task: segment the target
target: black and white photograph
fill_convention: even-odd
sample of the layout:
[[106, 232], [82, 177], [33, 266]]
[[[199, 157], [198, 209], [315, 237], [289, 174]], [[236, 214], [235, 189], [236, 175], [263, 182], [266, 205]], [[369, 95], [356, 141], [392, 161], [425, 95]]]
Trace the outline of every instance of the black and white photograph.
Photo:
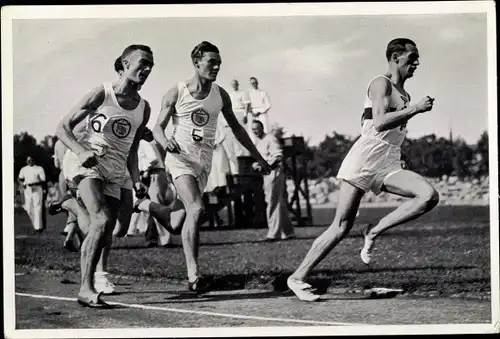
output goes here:
[[6, 338], [62, 338], [167, 337], [496, 333], [500, 332], [496, 31], [494, 1], [334, 3], [60, 6], [2, 6], [2, 70], [4, 329]]

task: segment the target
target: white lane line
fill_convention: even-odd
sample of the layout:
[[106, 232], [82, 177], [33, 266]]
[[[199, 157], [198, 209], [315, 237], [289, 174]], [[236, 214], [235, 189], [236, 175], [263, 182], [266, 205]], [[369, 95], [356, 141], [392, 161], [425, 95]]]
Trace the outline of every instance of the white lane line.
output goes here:
[[[212, 312], [191, 310], [164, 307], [136, 304], [131, 304], [116, 302], [106, 301], [109, 305], [114, 305], [147, 310], [154, 310], [181, 313], [204, 315], [240, 319], [271, 321], [308, 324], [324, 325], [337, 326], [362, 326], [367, 324], [351, 323], [318, 321], [297, 319], [277, 318], [253, 316]], [[60, 297], [56, 296], [42, 295], [23, 293], [16, 292], [16, 296], [28, 297], [40, 299], [49, 299], [54, 300], [75, 302], [77, 298]]]

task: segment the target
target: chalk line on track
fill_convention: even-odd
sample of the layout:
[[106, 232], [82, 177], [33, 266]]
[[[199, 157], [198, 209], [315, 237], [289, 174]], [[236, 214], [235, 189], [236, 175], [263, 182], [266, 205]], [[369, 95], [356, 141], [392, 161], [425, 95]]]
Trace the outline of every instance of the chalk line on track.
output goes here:
[[[280, 318], [264, 317], [233, 314], [222, 313], [203, 311], [181, 309], [155, 306], [136, 304], [131, 304], [116, 302], [106, 301], [107, 304], [146, 310], [167, 311], [165, 312], [185, 313], [212, 316], [240, 319], [271, 321], [286, 322], [293, 323], [312, 324], [328, 326], [364, 326], [369, 324], [354, 323], [336, 322], [318, 321], [312, 320], [294, 319]], [[60, 297], [56, 296], [32, 294], [16, 292], [16, 296], [28, 297], [40, 299], [48, 299], [62, 301], [67, 301], [76, 302], [77, 298]]]

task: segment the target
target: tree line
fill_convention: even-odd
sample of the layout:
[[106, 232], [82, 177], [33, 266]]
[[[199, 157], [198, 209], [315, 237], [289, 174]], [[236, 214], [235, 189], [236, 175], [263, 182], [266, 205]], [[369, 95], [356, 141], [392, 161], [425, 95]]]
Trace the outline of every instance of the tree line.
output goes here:
[[[481, 135], [478, 141], [474, 144], [470, 145], [460, 138], [455, 139], [439, 137], [433, 134], [414, 139], [407, 138], [402, 146], [402, 159], [406, 164], [408, 168], [427, 177], [456, 176], [460, 178], [479, 178], [484, 175], [488, 175], [488, 152], [489, 148], [488, 139], [488, 134], [485, 130]], [[305, 144], [305, 151], [298, 157], [297, 166], [299, 171], [307, 173], [308, 178], [315, 179], [336, 175], [343, 159], [352, 145], [359, 136], [354, 138], [334, 132], [330, 136], [326, 136], [322, 142], [312, 147], [306, 139]], [[57, 182], [59, 170], [55, 168], [53, 160], [54, 148], [57, 137], [49, 135], [39, 142], [33, 136], [26, 132], [14, 135], [14, 181], [20, 170], [26, 163], [27, 156], [31, 155], [37, 164], [43, 167], [46, 173], [47, 181]], [[275, 127], [274, 134], [281, 140], [285, 134], [283, 127]]]

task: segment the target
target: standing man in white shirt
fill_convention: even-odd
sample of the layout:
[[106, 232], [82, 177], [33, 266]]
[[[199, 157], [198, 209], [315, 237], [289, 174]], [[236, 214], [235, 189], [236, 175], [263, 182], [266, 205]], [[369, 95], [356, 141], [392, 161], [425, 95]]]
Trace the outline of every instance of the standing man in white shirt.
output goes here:
[[[249, 153], [236, 138], [223, 115], [219, 119], [224, 127], [221, 131], [223, 135], [222, 145], [227, 155], [232, 175], [238, 173], [238, 167], [237, 158], [240, 156], [249, 155]], [[240, 125], [245, 126], [248, 121], [248, 116], [250, 113], [250, 100], [248, 92], [239, 88], [239, 83], [236, 79], [231, 82], [232, 90], [228, 91], [232, 104], [234, 113]]]
[[[236, 138], [223, 115], [218, 118], [214, 147], [211, 172], [204, 192], [212, 192], [215, 188], [227, 185], [226, 174], [238, 174], [238, 157], [249, 154], [247, 151]], [[250, 102], [247, 92], [239, 89], [239, 82], [233, 79], [231, 83], [232, 89], [228, 93], [231, 99], [233, 111], [240, 125], [244, 126], [247, 122], [247, 115], [249, 114]]]
[[249, 126], [249, 132], [251, 136], [252, 134], [250, 132], [252, 128], [252, 122], [255, 120], [261, 121], [264, 127], [264, 132], [269, 134], [270, 128], [268, 113], [271, 107], [271, 103], [267, 92], [259, 88], [259, 81], [254, 77], [250, 77], [250, 83], [252, 87], [249, 91], [248, 95], [249, 95], [251, 110], [251, 118]]
[[44, 201], [44, 187], [46, 179], [45, 172], [41, 166], [35, 165], [34, 159], [30, 156], [27, 156], [27, 166], [23, 167], [20, 172], [18, 178], [19, 182], [23, 185], [25, 201], [23, 207], [25, 209], [29, 216], [33, 226], [36, 232], [41, 233], [44, 229], [43, 215]]
[[[285, 196], [285, 175], [283, 167], [283, 156], [282, 149], [276, 137], [270, 133], [264, 133], [262, 122], [257, 120], [252, 123], [253, 132], [256, 137], [255, 146], [272, 168], [271, 172], [263, 177], [264, 181], [263, 186], [267, 208], [267, 215], [268, 233], [266, 237], [267, 241], [287, 240], [295, 238], [294, 230], [289, 217], [287, 203]], [[259, 172], [261, 168], [258, 163], [254, 163], [252, 167]]]

